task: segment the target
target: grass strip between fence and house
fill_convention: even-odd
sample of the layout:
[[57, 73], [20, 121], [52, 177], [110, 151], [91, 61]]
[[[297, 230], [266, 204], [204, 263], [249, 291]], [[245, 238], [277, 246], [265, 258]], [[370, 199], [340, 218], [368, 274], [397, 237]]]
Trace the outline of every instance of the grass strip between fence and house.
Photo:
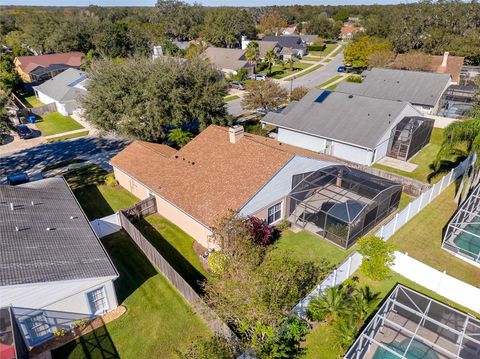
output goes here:
[[304, 71], [300, 73], [295, 77], [298, 78], [299, 78], [304, 76], [324, 66], [322, 64], [318, 64], [318, 65], [311, 66], [311, 67]]
[[236, 95], [230, 95], [232, 96], [228, 96], [224, 97], [224, 102], [226, 103], [239, 99], [240, 97]]
[[82, 137], [86, 136], [89, 134], [89, 130], [85, 130], [80, 132], [74, 133], [67, 135], [50, 138], [46, 141], [49, 143], [51, 143], [63, 141], [70, 139]]
[[43, 136], [48, 136], [62, 133], [82, 129], [84, 129], [84, 127], [69, 116], [65, 116], [57, 112], [53, 112], [42, 115], [40, 119], [35, 124]]
[[100, 358], [169, 358], [174, 357], [176, 352], [185, 350], [195, 337], [205, 337], [211, 335], [211, 331], [205, 323], [195, 314], [190, 306], [171, 284], [157, 270], [125, 233], [120, 232], [101, 239], [104, 245], [120, 275], [115, 284], [118, 301], [127, 307], [127, 311], [123, 316], [92, 332], [52, 352], [53, 359]]

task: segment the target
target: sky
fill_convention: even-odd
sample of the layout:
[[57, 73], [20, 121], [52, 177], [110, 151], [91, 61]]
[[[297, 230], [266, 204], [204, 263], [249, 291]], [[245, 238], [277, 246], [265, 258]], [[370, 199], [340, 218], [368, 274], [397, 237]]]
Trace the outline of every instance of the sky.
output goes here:
[[[316, 5], [340, 5], [363, 4], [380, 4], [407, 3], [415, 2], [412, 0], [327, 0], [239, 0], [200, 0], [199, 2], [206, 6], [254, 6], [277, 5], [309, 4]], [[157, 0], [0, 0], [0, 5], [24, 5], [47, 6], [86, 6], [90, 5], [109, 6], [153, 6]], [[194, 1], [186, 1], [191, 3]]]

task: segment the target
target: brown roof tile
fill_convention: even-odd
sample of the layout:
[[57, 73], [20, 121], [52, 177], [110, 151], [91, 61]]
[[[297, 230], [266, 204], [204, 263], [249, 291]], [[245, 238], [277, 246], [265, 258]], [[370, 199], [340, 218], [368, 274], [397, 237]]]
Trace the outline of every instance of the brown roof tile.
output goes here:
[[[441, 65], [443, 61], [443, 55], [427, 55], [431, 59], [429, 72], [443, 73], [447, 73], [451, 75], [453, 81], [458, 83], [460, 80], [460, 75], [461, 71], [464, 61], [464, 57], [455, 56], [449, 55], [447, 59], [447, 67], [442, 67]], [[402, 59], [406, 54], [398, 54], [391, 66], [394, 68], [400, 68], [400, 64], [402, 63]]]
[[69, 52], [63, 53], [52, 54], [33, 56], [20, 56], [16, 58], [20, 62], [20, 67], [26, 74], [38, 67], [47, 67], [54, 64], [65, 64], [74, 67], [78, 67], [81, 65], [81, 61], [84, 54], [81, 52]]
[[283, 144], [271, 139], [246, 133], [236, 144], [230, 143], [227, 128], [212, 125], [199, 134], [196, 138], [177, 152], [168, 151], [171, 157], [165, 157], [164, 145], [151, 144], [139, 141], [135, 141], [112, 159], [112, 164], [206, 225], [211, 226], [231, 209], [238, 209], [248, 201], [262, 186], [296, 154], [326, 159], [320, 155]]

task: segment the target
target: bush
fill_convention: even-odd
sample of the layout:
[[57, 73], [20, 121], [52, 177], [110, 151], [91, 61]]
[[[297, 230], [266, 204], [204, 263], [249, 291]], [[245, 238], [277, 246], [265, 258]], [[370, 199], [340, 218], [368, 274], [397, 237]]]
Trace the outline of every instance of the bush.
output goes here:
[[357, 75], [353, 75], [348, 77], [347, 77], [346, 81], [348, 82], [357, 83], [362, 83], [363, 80], [361, 76]]
[[360, 268], [361, 272], [371, 279], [376, 280], [382, 280], [386, 278], [390, 272], [389, 266], [393, 264], [394, 260], [394, 247], [390, 244], [382, 240], [382, 238], [371, 235], [359, 239], [357, 243], [359, 253], [363, 255], [363, 259]]
[[235, 359], [238, 351], [235, 344], [228, 341], [222, 337], [216, 335], [208, 339], [203, 338], [199, 337], [193, 340], [189, 346], [186, 352], [182, 353], [177, 353], [177, 357], [184, 359]]
[[222, 274], [225, 270], [227, 262], [227, 260], [223, 253], [219, 252], [212, 252], [208, 257], [208, 264], [211, 271], [215, 274]]
[[326, 44], [322, 44], [320, 45], [311, 45], [307, 47], [308, 51], [324, 51], [326, 47]]
[[275, 225], [275, 229], [280, 232], [282, 232], [290, 228], [290, 223], [287, 219], [283, 220], [277, 224]]
[[268, 68], [268, 64], [265, 62], [258, 62], [256, 66], [257, 71], [262, 71]]
[[110, 187], [114, 187], [118, 185], [118, 181], [115, 178], [113, 173], [111, 173], [105, 176], [105, 185], [106, 185]]
[[309, 90], [307, 87], [301, 86], [293, 89], [290, 95], [290, 100], [293, 101], [299, 101], [307, 94]]
[[270, 245], [273, 241], [273, 228], [267, 224], [265, 220], [257, 218], [252, 216], [253, 217], [249, 217], [249, 221], [251, 226], [253, 236], [255, 244], [265, 245]]

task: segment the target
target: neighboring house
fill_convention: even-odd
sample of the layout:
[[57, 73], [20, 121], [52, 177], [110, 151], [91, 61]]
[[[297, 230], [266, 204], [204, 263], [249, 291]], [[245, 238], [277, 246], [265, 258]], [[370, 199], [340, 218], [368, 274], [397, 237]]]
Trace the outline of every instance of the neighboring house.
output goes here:
[[439, 108], [439, 103], [442, 96], [451, 83], [451, 76], [448, 74], [441, 74], [426, 72], [379, 68], [373, 68], [362, 73], [363, 83], [341, 82], [336, 91], [374, 98], [398, 101], [407, 101], [424, 114], [436, 114]]
[[363, 28], [354, 26], [350, 24], [343, 24], [345, 25], [341, 27], [341, 29], [339, 37], [343, 40], [349, 40], [353, 38], [355, 34], [360, 33], [358, 32], [362, 32], [365, 30]]
[[55, 103], [56, 105], [57, 111], [64, 115], [70, 115], [76, 110], [80, 109], [79, 99], [87, 93], [86, 86], [88, 82], [87, 74], [84, 72], [76, 69], [70, 68], [58, 75], [46, 81], [40, 85], [34, 87], [35, 93], [38, 99], [45, 104]]
[[0, 290], [1, 306], [10, 306], [14, 317], [20, 328], [27, 347], [31, 348], [54, 336], [54, 332], [60, 329], [70, 329], [76, 320], [90, 319], [116, 308], [117, 302], [113, 281], [118, 277], [118, 273], [65, 180], [57, 177], [15, 186], [0, 186]]
[[[348, 178], [350, 173], [364, 173], [326, 160], [324, 156], [280, 143], [270, 138], [244, 133], [242, 126], [236, 126], [229, 129], [212, 125], [200, 133], [196, 138], [177, 151], [165, 145], [135, 141], [114, 157], [111, 162], [119, 184], [143, 200], [151, 195], [156, 198], [158, 212], [181, 228], [203, 246], [210, 248], [214, 246], [210, 241], [213, 227], [232, 210], [238, 210], [240, 214], [264, 219], [271, 225], [290, 218], [296, 225], [333, 240], [319, 229], [323, 224], [312, 224], [316, 217], [307, 216], [304, 202], [297, 197], [289, 198], [292, 191], [307, 184], [304, 179], [313, 173], [317, 174], [324, 170], [330, 172], [329, 179], [318, 182], [317, 190], [337, 194], [330, 202], [338, 204], [335, 208], [340, 211], [342, 205], [350, 204], [355, 195], [351, 193], [361, 187], [348, 186]], [[366, 214], [368, 199], [360, 204], [355, 201], [357, 213]], [[314, 189], [300, 197], [306, 201], [318, 193]], [[356, 239], [353, 233], [349, 243], [345, 238], [336, 242], [344, 247]], [[339, 173], [344, 175], [344, 182], [337, 179]], [[373, 176], [377, 182], [384, 181]], [[326, 199], [315, 203], [325, 203]]]
[[39, 83], [55, 76], [69, 68], [80, 68], [84, 54], [81, 52], [69, 52], [67, 53], [62, 53], [33, 56], [19, 56], [14, 59], [14, 63], [17, 71], [24, 82], [31, 83]]
[[282, 30], [282, 34], [285, 35], [294, 35], [296, 31], [297, 26], [296, 24], [292, 24]]
[[318, 39], [319, 38], [318, 35], [313, 35], [301, 34], [300, 36], [303, 42], [307, 44], [307, 45], [311, 45], [315, 43]]
[[313, 89], [298, 102], [293, 102], [281, 113], [269, 112], [261, 122], [278, 127], [278, 141], [287, 144], [322, 153], [364, 165], [371, 165], [388, 155], [406, 160], [427, 143], [430, 137], [433, 121], [422, 118], [420, 112], [407, 102], [379, 99], [324, 90]]
[[267, 51], [272, 50], [278, 55], [282, 49], [282, 46], [275, 41], [252, 40], [248, 40], [246, 36], [243, 36], [241, 46], [242, 50], [246, 50], [248, 45], [251, 41], [254, 41], [258, 43], [259, 47], [260, 59], [263, 60]]
[[307, 47], [306, 43], [302, 40], [301, 36], [297, 35], [281, 36], [268, 35], [263, 37], [262, 41], [274, 41], [278, 43], [283, 49], [288, 49], [297, 56], [302, 57], [307, 54]]
[[228, 75], [236, 75], [238, 70], [244, 67], [247, 71], [248, 76], [253, 75], [253, 64], [249, 63], [245, 57], [245, 50], [228, 48], [209, 47], [200, 55], [209, 61], [218, 69]]
[[[443, 56], [426, 55], [430, 62], [430, 67], [429, 71], [442, 74], [450, 74], [452, 80], [452, 84], [460, 84], [460, 79], [461, 73], [464, 62], [464, 57], [454, 56], [449, 55], [449, 52], [445, 52]], [[403, 58], [408, 55], [402, 54], [398, 54], [395, 59], [395, 61], [391, 64], [391, 68], [402, 69]]]

